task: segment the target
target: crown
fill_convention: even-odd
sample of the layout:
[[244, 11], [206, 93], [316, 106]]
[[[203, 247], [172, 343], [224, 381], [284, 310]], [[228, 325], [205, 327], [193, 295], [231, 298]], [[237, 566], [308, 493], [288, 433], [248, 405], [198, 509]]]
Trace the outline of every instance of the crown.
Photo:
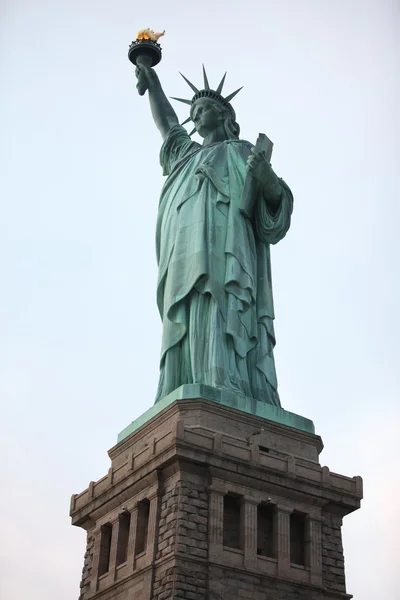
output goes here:
[[[236, 118], [234, 110], [230, 103], [230, 102], [242, 88], [242, 87], [225, 97], [222, 95], [222, 91], [226, 76], [226, 72], [223, 76], [216, 90], [212, 90], [210, 87], [205, 69], [203, 64], [204, 89], [200, 90], [195, 86], [181, 73], [180, 74], [186, 82], [195, 93], [191, 100], [187, 99], [172, 97], [173, 99], [191, 106], [200, 98], [208, 98], [218, 102], [231, 113], [234, 119]], [[184, 125], [192, 120], [190, 116], [181, 124]], [[189, 133], [190, 136], [197, 130], [195, 129]]]

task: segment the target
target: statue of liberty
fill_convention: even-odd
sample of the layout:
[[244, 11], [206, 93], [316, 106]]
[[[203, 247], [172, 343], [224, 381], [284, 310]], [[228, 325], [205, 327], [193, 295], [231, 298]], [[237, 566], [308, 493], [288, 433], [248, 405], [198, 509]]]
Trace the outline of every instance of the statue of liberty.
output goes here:
[[191, 119], [204, 144], [193, 141], [178, 119], [162, 88], [155, 70], [145, 60], [136, 67], [139, 95], [148, 92], [153, 118], [163, 140], [159, 159], [166, 179], [159, 202], [156, 238], [158, 267], [157, 302], [163, 325], [160, 372], [156, 402], [184, 384], [198, 383], [229, 391], [280, 407], [273, 352], [275, 341], [273, 323], [274, 316], [270, 261], [270, 245], [279, 242], [288, 232], [293, 205], [293, 197], [286, 183], [275, 174], [270, 165], [268, 153], [239, 138], [240, 130], [231, 101], [238, 90], [225, 98], [222, 94], [225, 75], [216, 90], [211, 89], [204, 69], [204, 89], [198, 89], [185, 78], [195, 94], [191, 100], [176, 99], [190, 105], [190, 116], [184, 124]]

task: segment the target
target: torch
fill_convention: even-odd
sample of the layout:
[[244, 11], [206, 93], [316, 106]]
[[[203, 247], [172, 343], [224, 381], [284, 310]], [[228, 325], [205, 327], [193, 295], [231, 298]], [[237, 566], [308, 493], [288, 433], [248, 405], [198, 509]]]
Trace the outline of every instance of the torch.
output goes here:
[[[162, 50], [160, 45], [157, 40], [166, 33], [164, 31], [160, 33], [155, 33], [153, 30], [145, 29], [138, 32], [136, 40], [129, 45], [128, 57], [131, 62], [140, 69], [140, 66], [149, 67], [153, 67], [159, 63], [162, 57]], [[139, 95], [143, 96], [147, 89], [147, 83], [145, 75], [139, 72], [137, 87]]]

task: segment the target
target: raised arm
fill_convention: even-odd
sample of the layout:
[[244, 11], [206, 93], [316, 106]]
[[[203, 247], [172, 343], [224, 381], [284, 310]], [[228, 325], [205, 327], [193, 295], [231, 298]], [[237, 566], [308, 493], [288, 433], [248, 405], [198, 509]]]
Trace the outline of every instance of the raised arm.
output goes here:
[[163, 139], [165, 139], [170, 129], [179, 123], [178, 118], [172, 106], [166, 96], [163, 90], [157, 74], [154, 69], [144, 64], [140, 64], [136, 69], [136, 75], [138, 79], [137, 87], [139, 95], [143, 95], [148, 91], [152, 115], [155, 123]]

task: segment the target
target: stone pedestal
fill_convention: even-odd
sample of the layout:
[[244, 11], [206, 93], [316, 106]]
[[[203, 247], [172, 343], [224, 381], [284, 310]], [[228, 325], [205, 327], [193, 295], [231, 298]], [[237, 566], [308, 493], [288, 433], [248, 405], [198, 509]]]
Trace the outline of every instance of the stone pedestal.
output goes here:
[[[360, 507], [363, 480], [335, 474], [319, 464], [318, 457], [322, 447], [321, 438], [311, 432], [310, 422], [305, 419], [302, 429], [258, 416], [203, 398], [183, 398], [179, 397], [154, 410], [148, 421], [142, 418], [125, 430], [116, 446], [109, 451], [111, 466], [107, 475], [70, 499], [72, 523], [87, 530], [87, 547], [81, 584], [80, 600], [98, 599], [109, 600], [232, 600], [238, 598], [257, 600], [342, 600], [351, 597], [346, 594], [341, 533], [342, 517]], [[288, 412], [281, 421], [290, 424], [291, 418]]]

